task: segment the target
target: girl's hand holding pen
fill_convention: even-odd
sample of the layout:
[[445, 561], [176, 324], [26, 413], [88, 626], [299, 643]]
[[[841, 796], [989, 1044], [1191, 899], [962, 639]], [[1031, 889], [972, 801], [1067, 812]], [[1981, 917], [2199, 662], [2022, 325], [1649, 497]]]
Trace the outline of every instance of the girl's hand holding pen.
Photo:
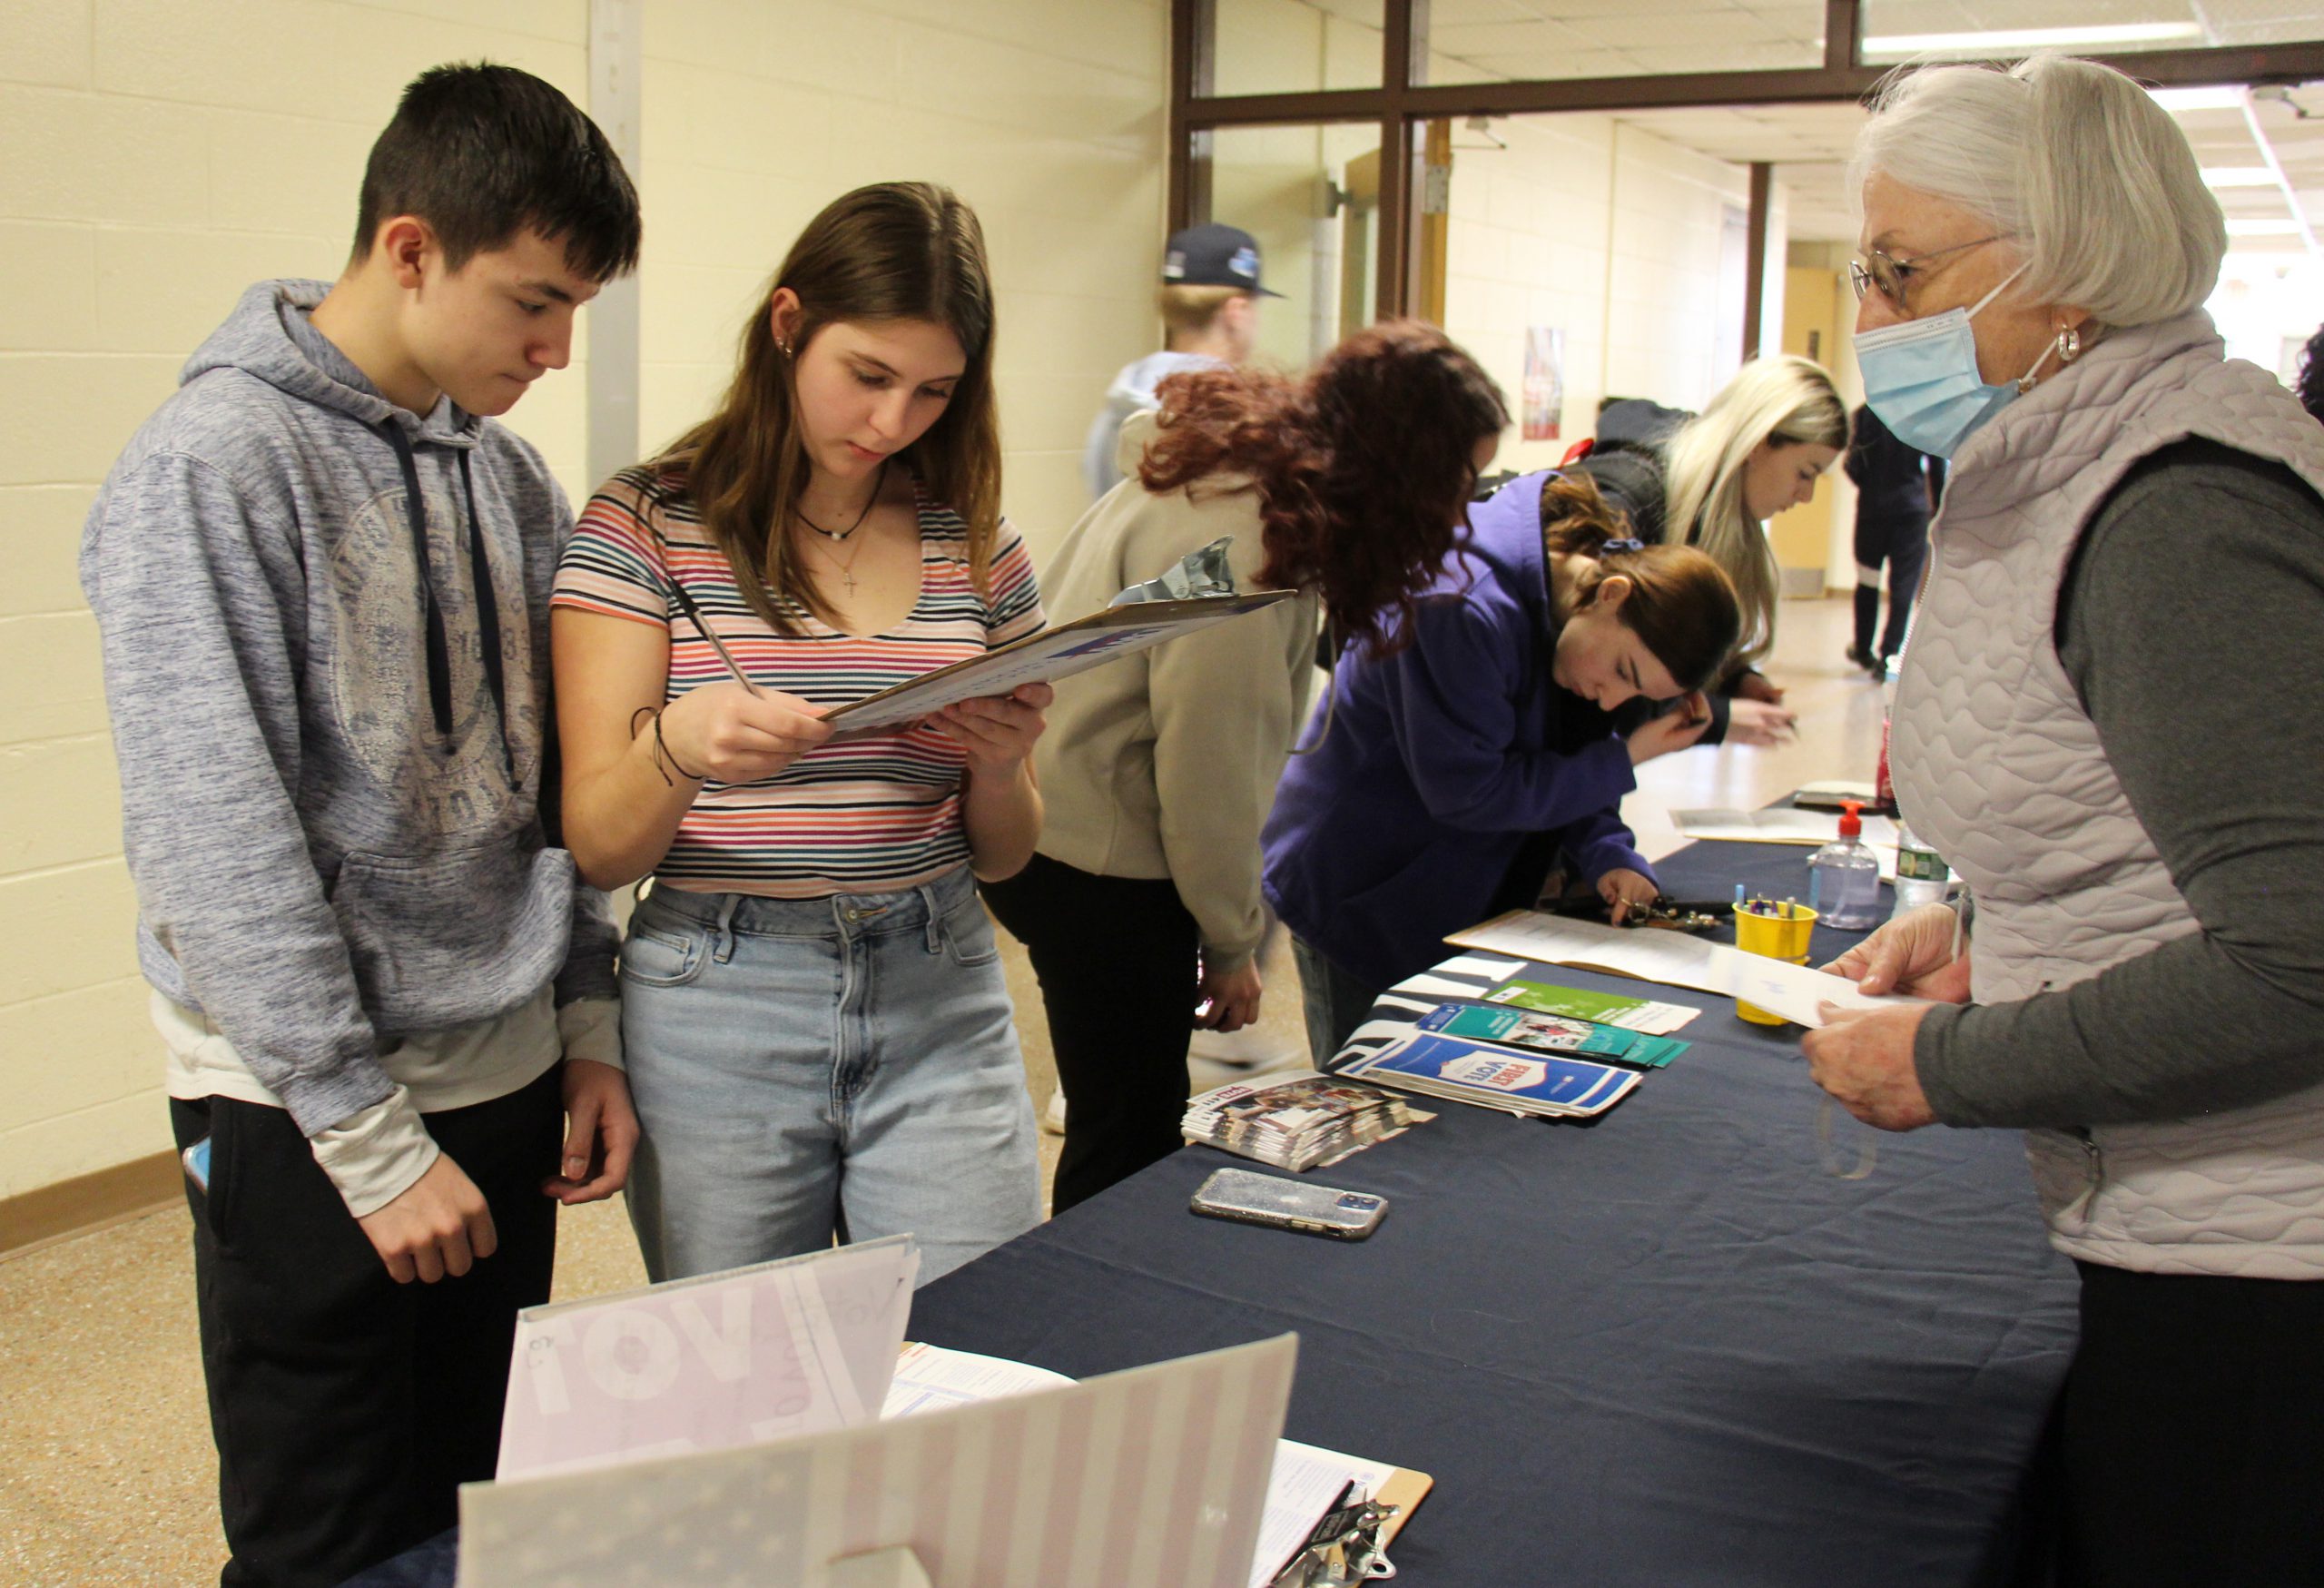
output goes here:
[[699, 686], [664, 707], [660, 727], [664, 745], [683, 775], [733, 784], [747, 784], [772, 777], [830, 736], [832, 729], [812, 703], [779, 692], [755, 689], [740, 682], [723, 682]]

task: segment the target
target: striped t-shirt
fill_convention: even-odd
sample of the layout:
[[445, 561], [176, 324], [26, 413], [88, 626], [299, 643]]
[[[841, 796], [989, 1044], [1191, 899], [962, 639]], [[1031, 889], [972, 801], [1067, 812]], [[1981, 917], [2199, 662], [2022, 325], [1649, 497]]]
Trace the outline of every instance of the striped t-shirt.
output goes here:
[[[798, 609], [798, 636], [781, 636], [752, 610], [676, 475], [640, 466], [619, 473], [588, 501], [561, 562], [552, 604], [665, 627], [671, 639], [667, 700], [732, 676], [670, 592], [677, 579], [754, 683], [823, 706], [842, 705], [1039, 630], [1044, 622], [1036, 577], [1020, 538], [1002, 523], [985, 597], [971, 584], [966, 522], [914, 486], [921, 544], [921, 587], [916, 605], [901, 623], [874, 636], [850, 636]], [[917, 724], [815, 747], [772, 778], [743, 785], [705, 783], [655, 875], [680, 888], [793, 899], [901, 890], [940, 878], [970, 857], [960, 803], [965, 751], [955, 742]]]

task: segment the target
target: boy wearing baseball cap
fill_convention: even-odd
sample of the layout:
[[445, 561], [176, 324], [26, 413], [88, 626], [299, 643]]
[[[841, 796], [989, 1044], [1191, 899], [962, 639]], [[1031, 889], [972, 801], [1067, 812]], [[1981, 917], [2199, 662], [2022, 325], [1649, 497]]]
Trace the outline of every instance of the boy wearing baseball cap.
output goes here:
[[1256, 345], [1258, 298], [1282, 296], [1261, 286], [1261, 256], [1256, 239], [1238, 228], [1212, 222], [1175, 232], [1167, 243], [1157, 302], [1167, 331], [1166, 349], [1131, 362], [1117, 375], [1091, 427], [1085, 449], [1085, 477], [1094, 499], [1104, 495], [1124, 477], [1117, 452], [1121, 427], [1131, 415], [1160, 407], [1155, 390], [1167, 377], [1182, 371], [1236, 364], [1249, 357]]

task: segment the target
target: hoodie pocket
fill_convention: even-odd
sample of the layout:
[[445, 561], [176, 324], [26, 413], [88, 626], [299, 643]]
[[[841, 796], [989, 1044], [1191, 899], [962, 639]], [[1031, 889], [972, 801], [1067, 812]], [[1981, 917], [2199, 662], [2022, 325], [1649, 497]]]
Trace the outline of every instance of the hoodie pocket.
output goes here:
[[432, 1030], [496, 1016], [529, 998], [556, 973], [566, 957], [576, 873], [569, 853], [549, 847], [526, 853], [505, 842], [411, 858], [350, 853], [342, 863], [330, 899], [351, 956], [367, 1011], [386, 1032]]

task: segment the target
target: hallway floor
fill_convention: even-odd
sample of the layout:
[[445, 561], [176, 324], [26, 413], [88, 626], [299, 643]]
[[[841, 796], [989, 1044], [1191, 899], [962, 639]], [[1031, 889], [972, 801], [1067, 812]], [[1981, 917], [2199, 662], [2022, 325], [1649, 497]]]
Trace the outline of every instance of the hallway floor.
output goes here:
[[[7, 1354], [0, 1387], [0, 1581], [27, 1588], [213, 1583], [223, 1555], [217, 1531], [214, 1477], [196, 1337], [187, 1213], [181, 1203], [0, 1262], [0, 1337]], [[1786, 603], [1772, 673], [1802, 718], [1797, 740], [1768, 750], [1731, 747], [1675, 755], [1648, 765], [1626, 810], [1649, 859], [1679, 846], [1666, 812], [1699, 804], [1758, 806], [1809, 780], [1871, 777], [1878, 742], [1882, 692], [1842, 659], [1851, 609], [1844, 599]], [[559, 1230], [558, 1298], [601, 1294], [644, 1282], [630, 1232], [617, 1203], [565, 1211]], [[1038, 1110], [1056, 1084], [1035, 989], [1020, 949], [1004, 943], [1026, 1050], [1029, 1089]], [[1269, 960], [1262, 1025], [1291, 1045], [1301, 1042], [1296, 980], [1287, 950]], [[1053, 1169], [1059, 1138], [1043, 1135], [1044, 1178]]]

